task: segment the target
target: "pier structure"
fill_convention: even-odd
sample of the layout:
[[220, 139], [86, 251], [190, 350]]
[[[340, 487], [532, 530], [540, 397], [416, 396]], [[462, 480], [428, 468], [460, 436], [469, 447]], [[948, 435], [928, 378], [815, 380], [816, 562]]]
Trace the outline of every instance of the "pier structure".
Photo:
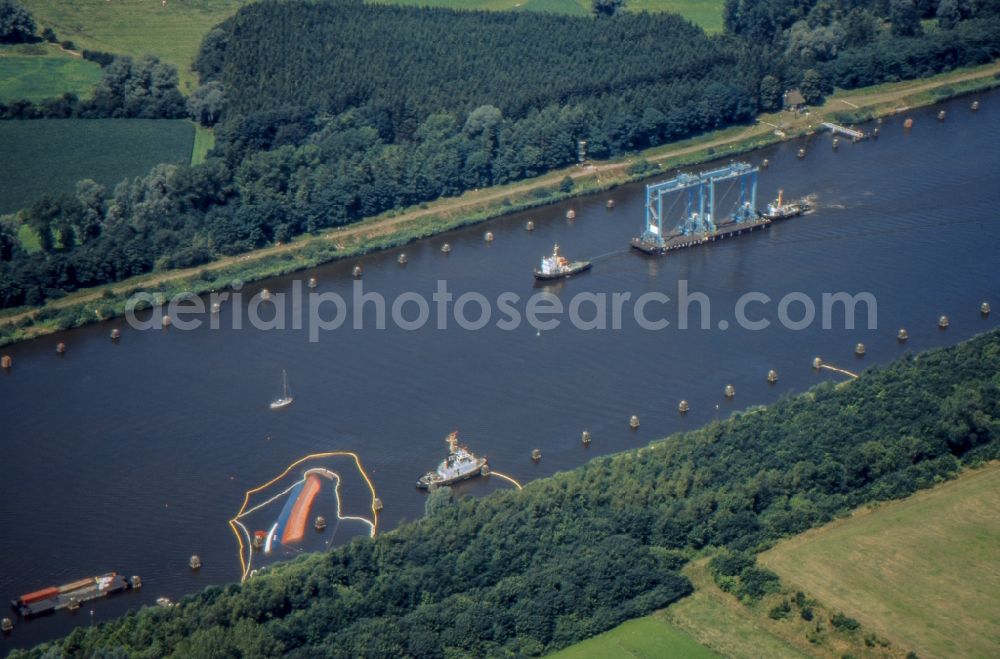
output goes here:
[[[647, 253], [660, 254], [675, 249], [697, 245], [769, 225], [769, 221], [761, 218], [756, 209], [757, 176], [759, 169], [743, 162], [735, 162], [724, 167], [696, 174], [680, 174], [668, 180], [646, 186], [645, 222], [643, 233], [632, 241], [632, 246]], [[729, 213], [720, 213], [724, 200], [734, 204]]]
[[859, 130], [850, 128], [830, 122], [823, 122], [821, 125], [831, 131], [834, 135], [841, 134], [851, 138], [854, 141], [858, 141], [866, 139], [867, 135], [863, 132]]

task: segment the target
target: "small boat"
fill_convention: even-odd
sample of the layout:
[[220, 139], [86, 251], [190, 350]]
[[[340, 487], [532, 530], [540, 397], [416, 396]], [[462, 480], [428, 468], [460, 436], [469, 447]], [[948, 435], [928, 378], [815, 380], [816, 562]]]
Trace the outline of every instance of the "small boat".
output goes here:
[[283, 370], [283, 391], [282, 396], [276, 399], [270, 403], [270, 409], [275, 410], [282, 409], [291, 405], [293, 401], [293, 399], [289, 393], [286, 371]]
[[542, 257], [540, 268], [534, 270], [534, 275], [536, 279], [543, 280], [557, 279], [570, 276], [574, 274], [588, 270], [592, 265], [590, 261], [575, 261], [571, 262], [559, 254], [559, 245], [555, 244], [551, 255]]
[[438, 486], [448, 485], [484, 473], [488, 460], [484, 457], [478, 457], [465, 447], [458, 444], [458, 432], [456, 431], [448, 435], [446, 441], [449, 446], [449, 453], [446, 459], [440, 463], [436, 470], [429, 472], [418, 479], [417, 484], [418, 488], [431, 489]]
[[783, 191], [779, 190], [778, 196], [776, 200], [767, 206], [766, 212], [762, 214], [764, 218], [771, 220], [777, 220], [786, 219], [798, 216], [810, 210], [812, 207], [808, 200], [804, 198], [788, 203], [783, 203]]

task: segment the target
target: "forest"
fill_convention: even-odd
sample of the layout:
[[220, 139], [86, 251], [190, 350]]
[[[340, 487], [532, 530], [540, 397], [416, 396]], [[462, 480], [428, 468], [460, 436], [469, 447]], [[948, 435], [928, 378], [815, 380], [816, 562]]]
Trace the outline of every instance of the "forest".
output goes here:
[[[113, 282], [155, 270], [190, 266], [475, 188], [516, 181], [575, 163], [582, 140], [590, 158], [606, 158], [695, 135], [780, 108], [782, 91], [797, 85], [812, 104], [836, 86], [849, 87], [917, 77], [959, 66], [986, 63], [1000, 55], [1000, 4], [994, 0], [726, 0], [726, 33], [711, 37], [676, 15], [627, 13], [583, 17], [367, 5], [358, 0], [276, 2], [265, 0], [248, 5], [207, 35], [195, 65], [202, 83], [186, 101], [185, 111], [205, 125], [215, 127], [216, 148], [203, 165], [164, 166], [110, 189], [83, 180], [76, 194], [50, 195], [0, 223], [0, 308], [37, 305], [76, 289]], [[106, 79], [93, 100], [40, 104], [58, 113], [105, 108], [113, 116], [174, 116], [180, 112], [175, 73], [152, 61], [114, 61], [105, 64]], [[23, 223], [36, 233], [42, 250], [25, 251], [17, 235]], [[5, 110], [8, 117], [36, 111], [24, 107]]]
[[782, 537], [801, 532], [867, 502], [901, 498], [1000, 455], [1000, 331], [993, 331], [956, 346], [909, 356], [846, 384], [824, 383], [805, 393], [619, 454], [597, 458], [582, 467], [533, 482], [522, 491], [501, 491], [482, 498], [452, 499], [444, 489], [429, 500], [425, 518], [371, 539], [364, 539], [279, 566], [243, 584], [209, 588], [169, 609], [146, 608], [92, 628], [80, 626], [64, 639], [11, 657], [42, 656], [47, 652], [92, 656], [306, 656], [431, 657], [540, 655], [611, 628], [626, 619], [651, 612], [687, 595], [692, 588], [678, 570], [701, 549], [722, 550], [711, 568], [729, 589], [751, 598], [771, 587], [772, 574], [754, 565], [753, 555]]

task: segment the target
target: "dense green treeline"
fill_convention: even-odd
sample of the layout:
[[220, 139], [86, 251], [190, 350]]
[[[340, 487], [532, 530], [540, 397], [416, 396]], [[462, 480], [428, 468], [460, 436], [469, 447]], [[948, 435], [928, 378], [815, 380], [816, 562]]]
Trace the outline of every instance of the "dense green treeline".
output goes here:
[[[440, 111], [463, 117], [480, 105], [496, 105], [505, 116], [518, 119], [554, 103], [565, 104], [682, 79], [720, 78], [724, 84], [752, 88], [752, 72], [735, 69], [735, 44], [721, 39], [710, 39], [698, 28], [673, 14], [625, 14], [609, 19], [512, 12], [447, 12], [382, 5], [369, 6], [358, 0], [331, 2], [259, 2], [240, 12], [225, 26], [226, 37], [221, 71], [212, 71], [206, 63], [198, 68], [207, 79], [219, 79], [228, 91], [229, 111], [243, 116], [262, 108], [292, 104], [334, 115], [353, 108], [370, 108], [377, 121], [389, 123], [379, 130], [389, 142], [409, 138], [423, 118]], [[280, 38], [295, 33], [295, 40]], [[731, 75], [711, 76], [714, 71]]]
[[[807, 393], [624, 453], [598, 458], [580, 468], [531, 483], [525, 489], [430, 505], [427, 517], [381, 536], [302, 558], [238, 586], [212, 587], [171, 609], [149, 608], [95, 628], [80, 628], [48, 650], [80, 654], [126, 652], [135, 656], [349, 656], [422, 657], [538, 655], [613, 627], [627, 617], [645, 614], [685, 595], [691, 588], [677, 570], [700, 549], [719, 546], [729, 551], [713, 567], [719, 575], [733, 574], [731, 588], [751, 598], [768, 589], [772, 577], [745, 557], [779, 538], [805, 530], [866, 502], [902, 497], [954, 475], [962, 466], [1000, 457], [1000, 332], [995, 331], [955, 347], [936, 350], [866, 372], [860, 380], [839, 386], [827, 382]], [[26, 654], [42, 656], [45, 646]]]
[[[990, 60], [1000, 55], [1000, 3], [990, 0], [769, 0], [730, 0], [726, 5], [727, 34], [711, 37], [677, 16], [621, 13], [608, 17], [576, 17], [521, 13], [473, 12], [367, 5], [357, 0], [320, 2], [263, 0], [249, 5], [207, 35], [195, 66], [204, 83], [187, 99], [187, 111], [205, 125], [216, 125], [216, 150], [201, 166], [163, 167], [108, 191], [84, 182], [77, 194], [46, 198], [0, 225], [0, 308], [35, 305], [81, 287], [105, 284], [160, 268], [184, 267], [471, 189], [525, 179], [576, 162], [581, 141], [590, 158], [605, 158], [687, 137], [780, 108], [782, 91], [799, 85], [808, 102], [817, 102], [835, 85], [849, 87], [903, 79]], [[131, 99], [157, 107], [157, 80], [176, 81], [155, 68], [149, 74], [129, 77], [150, 85], [119, 84], [120, 94], [97, 96], [127, 110]], [[43, 249], [29, 254], [17, 240], [22, 222], [36, 231]], [[920, 18], [937, 17], [937, 25], [925, 32]], [[168, 107], [179, 113], [178, 98], [170, 93]]]

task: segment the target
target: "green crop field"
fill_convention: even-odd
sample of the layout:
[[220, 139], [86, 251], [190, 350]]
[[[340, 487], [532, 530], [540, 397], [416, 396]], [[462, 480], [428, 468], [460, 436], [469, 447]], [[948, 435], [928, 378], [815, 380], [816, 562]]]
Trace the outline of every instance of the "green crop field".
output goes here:
[[35, 101], [61, 96], [64, 92], [71, 92], [83, 98], [88, 96], [101, 77], [100, 65], [64, 52], [49, 44], [20, 45], [0, 47], [0, 101], [7, 102], [20, 99]]
[[[77, 47], [137, 56], [150, 53], [177, 66], [181, 80], [181, 90], [188, 94], [196, 83], [196, 76], [190, 69], [204, 35], [214, 26], [232, 14], [249, 0], [114, 0], [89, 0], [85, 2], [69, 2], [65, 0], [23, 0], [23, 4], [32, 12], [40, 26], [54, 28], [60, 40], [73, 40]], [[590, 0], [388, 0], [395, 4], [446, 7], [455, 9], [528, 10], [581, 15], [590, 13]], [[627, 8], [632, 11], [669, 11], [681, 14], [710, 32], [721, 31], [723, 0], [628, 0]]]
[[761, 562], [781, 576], [782, 581], [859, 620], [864, 626], [914, 649], [920, 657], [996, 657], [1000, 642], [1000, 528], [1000, 465], [994, 464], [909, 498], [854, 515], [785, 541], [761, 556]]
[[652, 615], [628, 621], [609, 631], [587, 640], [571, 646], [555, 654], [550, 655], [551, 659], [604, 659], [614, 657], [630, 657], [656, 659], [714, 659], [720, 656], [700, 645], [685, 633], [675, 627], [658, 615]]
[[0, 122], [0, 142], [3, 146], [3, 156], [0, 160], [0, 213], [10, 213], [29, 205], [42, 194], [73, 191], [77, 180], [91, 178], [111, 189], [122, 179], [146, 174], [153, 165], [163, 162], [190, 162], [195, 132], [193, 123], [185, 120], [101, 119], [86, 120], [69, 119]]

